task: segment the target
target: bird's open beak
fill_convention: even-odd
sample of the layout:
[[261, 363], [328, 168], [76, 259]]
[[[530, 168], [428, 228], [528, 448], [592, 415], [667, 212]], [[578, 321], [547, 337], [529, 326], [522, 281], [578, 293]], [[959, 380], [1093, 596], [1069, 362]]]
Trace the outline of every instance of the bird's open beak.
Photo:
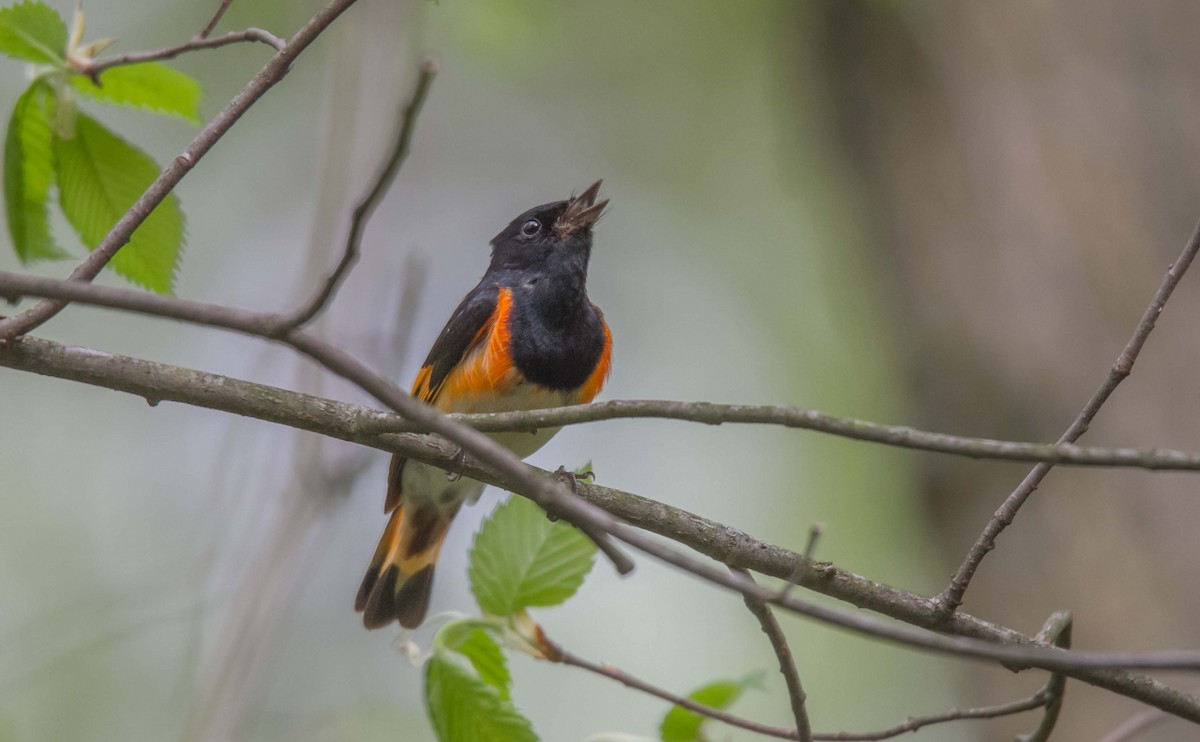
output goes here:
[[610, 200], [606, 199], [597, 203], [596, 200], [602, 181], [598, 180], [581, 194], [570, 201], [566, 209], [556, 222], [555, 228], [561, 235], [566, 236], [580, 230], [589, 228], [596, 223]]

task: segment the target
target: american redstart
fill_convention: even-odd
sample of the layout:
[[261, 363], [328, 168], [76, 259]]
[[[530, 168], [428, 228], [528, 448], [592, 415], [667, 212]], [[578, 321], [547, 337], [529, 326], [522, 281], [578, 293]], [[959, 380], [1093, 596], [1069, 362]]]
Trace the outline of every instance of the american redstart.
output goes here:
[[[491, 240], [491, 262], [480, 282], [465, 296], [434, 343], [413, 384], [412, 395], [444, 412], [477, 413], [537, 409], [590, 402], [598, 394], [610, 372], [612, 339], [602, 311], [588, 300], [586, 281], [594, 228], [609, 200], [596, 202], [601, 180], [578, 196], [532, 208], [519, 216]], [[464, 502], [477, 500], [485, 485], [471, 479], [450, 477], [441, 469], [396, 455], [390, 463], [385, 511], [392, 513], [354, 603], [368, 629], [380, 628], [394, 621], [413, 629], [422, 623], [428, 608], [435, 564], [451, 522]], [[522, 458], [534, 453], [559, 430], [551, 427], [534, 433], [499, 433], [492, 436]]]

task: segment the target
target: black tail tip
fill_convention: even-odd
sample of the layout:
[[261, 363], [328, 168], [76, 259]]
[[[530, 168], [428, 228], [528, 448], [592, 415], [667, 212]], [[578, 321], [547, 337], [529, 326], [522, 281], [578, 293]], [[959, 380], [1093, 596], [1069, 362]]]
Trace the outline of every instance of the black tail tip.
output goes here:
[[431, 563], [400, 582], [400, 570], [393, 564], [380, 575], [374, 574], [375, 568], [369, 570], [356, 599], [356, 610], [363, 612], [363, 624], [368, 629], [384, 628], [396, 620], [403, 628], [414, 629], [421, 625], [427, 612], [431, 593], [434, 568]]
[[430, 564], [409, 577], [400, 588], [395, 597], [396, 609], [395, 615], [401, 626], [410, 629], [414, 629], [421, 625], [427, 613], [431, 595], [434, 566]]

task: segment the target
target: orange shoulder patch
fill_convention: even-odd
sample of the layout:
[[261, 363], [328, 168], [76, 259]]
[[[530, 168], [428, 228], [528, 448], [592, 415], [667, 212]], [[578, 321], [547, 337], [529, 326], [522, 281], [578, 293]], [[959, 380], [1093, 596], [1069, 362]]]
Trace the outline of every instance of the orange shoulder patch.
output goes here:
[[428, 403], [432, 398], [435, 390], [431, 389], [429, 385], [433, 369], [432, 365], [424, 366], [420, 369], [412, 386], [410, 394], [414, 397]]
[[601, 318], [604, 325], [604, 348], [595, 368], [580, 390], [579, 397], [579, 403], [584, 404], [591, 402], [598, 394], [607, 380], [611, 370], [612, 341], [611, 332], [606, 322]]
[[511, 353], [511, 335], [508, 321], [512, 306], [512, 295], [510, 289], [502, 288], [498, 293], [496, 308], [485, 326], [486, 340], [478, 344], [447, 377], [437, 397], [437, 407], [445, 411], [464, 411], [474, 408], [476, 399], [492, 395], [514, 384], [518, 381]]

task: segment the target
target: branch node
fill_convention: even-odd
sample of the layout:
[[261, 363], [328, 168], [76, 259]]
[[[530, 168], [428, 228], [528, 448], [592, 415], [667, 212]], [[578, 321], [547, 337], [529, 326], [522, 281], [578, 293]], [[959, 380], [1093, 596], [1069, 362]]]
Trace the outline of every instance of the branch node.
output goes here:
[[[759, 622], [761, 630], [767, 637], [777, 657], [780, 672], [784, 678], [796, 726], [796, 738], [801, 742], [812, 742], [813, 736], [806, 706], [807, 697], [802, 685], [791, 650], [781, 627], [768, 605], [761, 599], [744, 592], [743, 599], [746, 606]], [[731, 572], [744, 578], [752, 584], [757, 584], [750, 572], [743, 568], [729, 567]], [[810, 533], [818, 531], [815, 525]]]
[[281, 52], [286, 51], [288, 42], [284, 39], [264, 29], [253, 27], [249, 27], [245, 32], [247, 39], [258, 41], [273, 47], [276, 51]]
[[[1046, 742], [1055, 728], [1061, 709], [1065, 692], [1066, 677], [1061, 673], [1052, 673], [1046, 684], [1037, 696], [1044, 701], [1044, 709], [1042, 718], [1037, 728], [1031, 733], [1017, 736], [1016, 742]], [[1057, 611], [1048, 618], [1042, 629], [1035, 638], [1041, 643], [1064, 649], [1070, 649], [1073, 621], [1071, 611]]]

